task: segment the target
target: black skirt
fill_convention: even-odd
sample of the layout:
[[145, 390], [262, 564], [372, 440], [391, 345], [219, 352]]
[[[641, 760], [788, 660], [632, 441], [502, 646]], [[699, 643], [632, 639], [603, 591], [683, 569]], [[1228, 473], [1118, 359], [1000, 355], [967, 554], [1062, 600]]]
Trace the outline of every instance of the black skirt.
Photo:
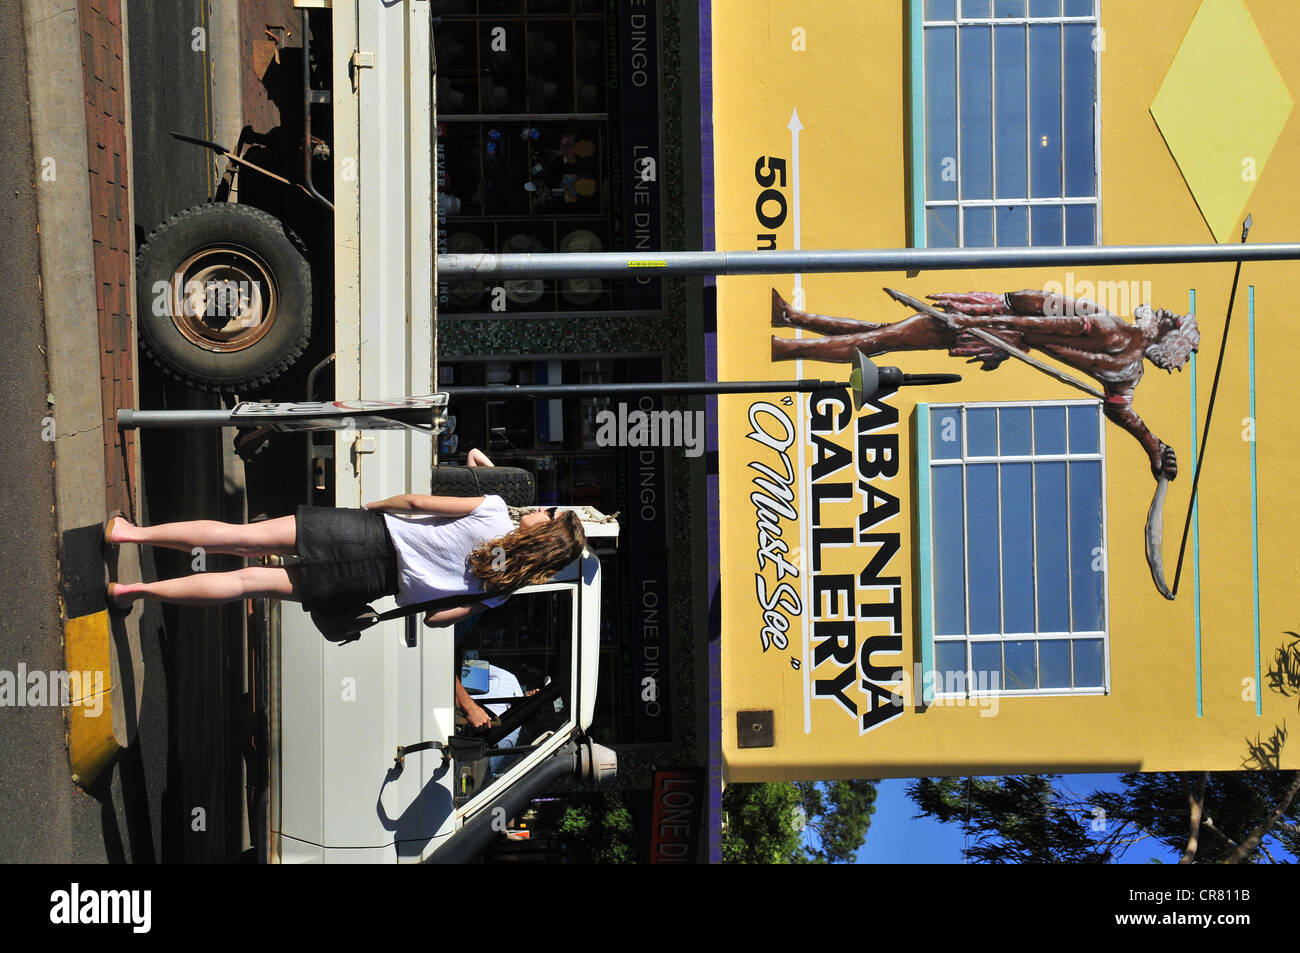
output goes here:
[[382, 514], [365, 510], [307, 506], [298, 506], [296, 514], [296, 540], [299, 557], [299, 592], [303, 606], [308, 612], [319, 608], [357, 606], [385, 596], [396, 594], [398, 587], [397, 555]]

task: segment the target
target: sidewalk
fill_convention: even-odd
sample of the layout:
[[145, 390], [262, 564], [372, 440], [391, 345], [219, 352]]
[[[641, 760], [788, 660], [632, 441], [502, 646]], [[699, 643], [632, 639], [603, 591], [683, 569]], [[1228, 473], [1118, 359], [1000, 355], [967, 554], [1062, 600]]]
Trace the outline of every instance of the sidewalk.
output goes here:
[[[137, 609], [125, 618], [110, 617], [103, 602], [106, 577], [100, 530], [107, 511], [139, 512], [139, 453], [133, 435], [121, 435], [114, 424], [117, 407], [136, 407], [135, 340], [131, 317], [134, 299], [133, 238], [122, 0], [81, 0], [70, 9], [54, 0], [28, 0], [24, 6], [34, 155], [53, 159], [57, 173], [36, 179], [49, 389], [53, 399], [55, 508], [59, 546], [59, 590], [66, 671], [102, 673], [100, 697], [73, 698], [66, 719], [72, 779], [89, 788], [112, 758], [134, 738], [144, 676]], [[139, 579], [138, 557], [133, 547], [124, 547], [111, 575], [126, 580]], [[83, 717], [91, 707], [100, 711], [96, 717]]]

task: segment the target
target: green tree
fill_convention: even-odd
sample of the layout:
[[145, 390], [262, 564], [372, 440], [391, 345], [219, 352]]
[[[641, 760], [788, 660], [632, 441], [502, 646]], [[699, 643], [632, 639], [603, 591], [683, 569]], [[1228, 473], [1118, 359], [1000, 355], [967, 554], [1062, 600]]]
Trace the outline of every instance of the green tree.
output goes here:
[[[1267, 737], [1248, 741], [1241, 771], [1182, 773], [1130, 773], [1119, 776], [1122, 789], [1081, 796], [1063, 789], [1056, 774], [987, 778], [916, 779], [907, 789], [921, 816], [960, 825], [967, 839], [965, 858], [985, 863], [1106, 863], [1117, 859], [1142, 840], [1162, 844], [1179, 863], [1240, 863], [1300, 861], [1300, 771], [1278, 771], [1288, 732], [1283, 722]], [[1300, 699], [1300, 632], [1286, 631], [1271, 653], [1264, 684], [1282, 697]]]
[[802, 849], [802, 836], [796, 825], [799, 793], [793, 784], [766, 782], [762, 783], [728, 785], [723, 793], [722, 806], [725, 819], [722, 837], [722, 857], [724, 862], [773, 864], [802, 862], [806, 859]]
[[1113, 851], [1093, 839], [1087, 822], [1088, 805], [1072, 799], [1056, 787], [1057, 775], [1024, 775], [995, 778], [973, 778], [915, 779], [906, 790], [918, 809], [917, 817], [931, 816], [943, 823], [959, 824], [968, 841], [963, 853], [967, 859], [982, 863], [1105, 863], [1112, 859]]
[[1294, 797], [1300, 785], [1300, 772], [1282, 772], [1267, 770], [1189, 774], [1126, 774], [1122, 776], [1123, 792], [1097, 792], [1089, 800], [1117, 830], [1106, 835], [1132, 842], [1146, 837], [1164, 845], [1181, 863], [1270, 862], [1289, 854], [1291, 862], [1300, 857], [1300, 802]]
[[959, 825], [967, 838], [966, 859], [982, 863], [1107, 863], [1120, 859], [1135, 843], [1164, 844], [1171, 862], [1198, 863], [1294, 861], [1300, 857], [1300, 800], [1295, 797], [1300, 784], [1300, 772], [1261, 770], [1232, 772], [1121, 774], [1121, 790], [1078, 795], [1065, 789], [1055, 774], [984, 778], [917, 779], [907, 788], [919, 815]]
[[641, 857], [632, 816], [619, 791], [598, 791], [567, 795], [564, 799], [534, 802], [538, 829], [552, 831], [558, 836], [575, 862], [602, 864], [636, 863]]
[[[722, 838], [723, 861], [730, 863], [830, 863], [851, 861], [865, 838], [875, 806], [876, 786], [875, 781], [852, 781], [736, 784], [728, 786], [723, 793], [722, 806], [725, 819]], [[804, 844], [804, 828], [814, 833], [818, 846]]]
[[806, 848], [814, 861], [829, 863], [851, 863], [865, 839], [875, 807], [876, 782], [868, 780], [841, 780], [828, 782], [796, 782], [794, 786], [799, 792], [799, 802], [804, 812], [808, 829], [814, 831], [820, 847]]

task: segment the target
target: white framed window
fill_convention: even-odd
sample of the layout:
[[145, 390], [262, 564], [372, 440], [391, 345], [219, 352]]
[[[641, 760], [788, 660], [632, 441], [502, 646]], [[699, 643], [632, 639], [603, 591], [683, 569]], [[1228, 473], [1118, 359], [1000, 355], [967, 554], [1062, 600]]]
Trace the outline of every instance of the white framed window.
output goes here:
[[[474, 615], [456, 626], [457, 670], [469, 697], [503, 722], [488, 733], [489, 750], [498, 751], [478, 759], [463, 758], [454, 763], [457, 776], [453, 800], [462, 818], [472, 815], [497, 795], [497, 781], [521, 776], [545, 760], [572, 734], [580, 710], [579, 647], [581, 592], [578, 583], [550, 581], [518, 592], [503, 604]], [[510, 709], [525, 702], [528, 690], [546, 695], [538, 709], [525, 719]], [[464, 725], [458, 725], [457, 733], [479, 738]], [[471, 671], [480, 677], [471, 681]]]
[[913, 0], [913, 58], [923, 62], [913, 69], [913, 147], [924, 154], [913, 158], [914, 226], [918, 243], [931, 247], [1052, 246], [1100, 244], [1100, 51], [1104, 46], [1096, 0]]
[[926, 696], [1097, 694], [1109, 691], [1104, 420], [1099, 401], [1080, 401], [917, 405], [917, 435], [922, 669], [935, 674]]

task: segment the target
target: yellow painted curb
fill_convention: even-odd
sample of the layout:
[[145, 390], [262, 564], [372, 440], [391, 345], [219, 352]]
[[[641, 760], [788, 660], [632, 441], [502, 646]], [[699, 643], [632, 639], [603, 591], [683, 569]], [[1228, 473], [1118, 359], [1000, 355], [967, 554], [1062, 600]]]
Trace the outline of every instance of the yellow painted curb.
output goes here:
[[108, 611], [103, 611], [65, 621], [65, 671], [81, 673], [82, 688], [64, 709], [68, 730], [68, 750], [73, 782], [88, 788], [120, 749], [113, 729], [111, 635]]

